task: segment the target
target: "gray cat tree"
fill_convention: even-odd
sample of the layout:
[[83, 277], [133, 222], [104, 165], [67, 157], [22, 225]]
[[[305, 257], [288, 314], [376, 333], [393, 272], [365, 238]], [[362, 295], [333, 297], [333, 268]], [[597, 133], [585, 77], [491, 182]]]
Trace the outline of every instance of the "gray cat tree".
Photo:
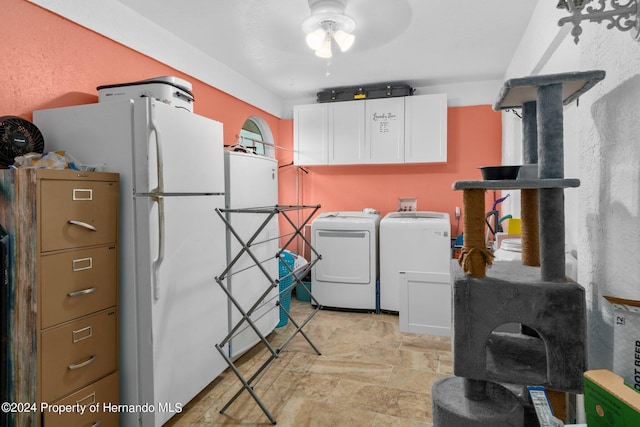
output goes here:
[[[586, 367], [586, 307], [584, 289], [577, 283], [565, 277], [565, 261], [564, 188], [579, 187], [579, 179], [564, 179], [563, 136], [563, 106], [572, 102], [604, 78], [605, 72], [598, 70], [518, 78], [506, 81], [494, 106], [494, 110], [522, 108], [524, 164], [538, 164], [538, 179], [487, 181], [457, 181], [452, 188], [463, 191], [464, 215], [464, 246], [461, 253], [459, 270], [453, 275], [453, 376], [437, 381], [432, 388], [433, 422], [435, 427], [508, 426], [536, 426], [537, 422], [525, 386], [536, 385], [560, 392], [581, 393], [583, 388], [583, 374]], [[485, 190], [518, 189], [522, 194], [522, 261], [494, 262], [484, 240]], [[499, 326], [512, 323], [521, 324], [521, 333], [496, 332]]]

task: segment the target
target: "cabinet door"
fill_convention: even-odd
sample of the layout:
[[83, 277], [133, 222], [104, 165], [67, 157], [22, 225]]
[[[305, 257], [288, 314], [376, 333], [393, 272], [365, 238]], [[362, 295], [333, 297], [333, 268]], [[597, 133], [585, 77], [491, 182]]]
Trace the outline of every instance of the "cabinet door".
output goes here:
[[366, 138], [368, 154], [368, 158], [367, 163], [404, 163], [404, 97], [398, 97], [396, 98], [389, 98], [369, 100], [365, 100], [366, 116], [365, 120], [366, 126]]
[[327, 104], [310, 104], [308, 105], [299, 105], [294, 107], [294, 164], [299, 165], [325, 165], [328, 161], [328, 125]]
[[400, 331], [405, 332], [441, 336], [451, 336], [451, 275], [447, 273], [437, 273], [410, 271], [401, 271], [399, 275], [398, 285], [400, 302], [399, 319]]
[[446, 94], [435, 94], [431, 95], [409, 96], [405, 98], [405, 163], [431, 162], [446, 162], [447, 158], [447, 101]]
[[365, 113], [365, 101], [347, 101], [328, 104], [329, 120], [329, 164], [357, 164], [366, 161], [365, 154], [365, 129], [364, 125]]

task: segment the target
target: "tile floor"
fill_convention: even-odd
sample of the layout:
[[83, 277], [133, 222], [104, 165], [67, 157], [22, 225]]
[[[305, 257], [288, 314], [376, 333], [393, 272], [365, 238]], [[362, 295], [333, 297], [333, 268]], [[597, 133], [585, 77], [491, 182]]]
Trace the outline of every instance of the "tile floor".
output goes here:
[[[431, 411], [431, 385], [435, 381], [452, 373], [451, 338], [399, 333], [398, 315], [361, 313], [320, 310], [303, 329], [322, 354], [318, 356], [300, 334], [296, 335], [255, 386], [254, 390], [280, 426], [310, 427], [315, 426], [351, 427], [432, 426]], [[222, 415], [218, 412], [241, 387], [240, 380], [229, 368], [188, 404], [183, 411], [168, 422], [166, 426], [185, 427], [200, 426], [271, 425], [269, 420], [245, 389], [240, 396]], [[236, 362], [243, 375], [252, 374], [267, 358], [269, 351], [260, 343]], [[294, 296], [291, 301], [291, 312], [294, 319], [302, 321], [312, 310], [309, 303], [297, 301]], [[276, 347], [289, 336], [293, 327], [290, 322], [269, 336], [269, 341]]]

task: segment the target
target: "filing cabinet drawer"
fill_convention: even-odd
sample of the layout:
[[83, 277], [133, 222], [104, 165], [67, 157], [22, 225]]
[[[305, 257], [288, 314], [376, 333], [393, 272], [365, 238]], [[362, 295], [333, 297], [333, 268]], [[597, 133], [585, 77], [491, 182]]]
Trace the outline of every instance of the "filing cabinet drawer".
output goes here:
[[90, 383], [115, 371], [117, 367], [117, 313], [115, 309], [109, 309], [87, 317], [47, 331], [42, 333], [41, 346], [42, 356], [41, 363], [42, 380], [41, 378], [42, 401], [50, 402], [66, 394], [79, 389]]
[[85, 249], [42, 256], [41, 261], [41, 327], [45, 329], [54, 325], [114, 306], [117, 302], [117, 251], [114, 245], [104, 247]]
[[[74, 412], [59, 415], [52, 411], [44, 411], [44, 427], [92, 426], [109, 427], [117, 427], [119, 424], [119, 414], [117, 411], [109, 412], [102, 412], [106, 402], [108, 404], [117, 405], [119, 401], [118, 384], [118, 373], [114, 373], [100, 380], [52, 404], [53, 405], [73, 405]], [[84, 414], [77, 412], [77, 408], [84, 408]]]
[[41, 180], [40, 192], [41, 202], [40, 206], [41, 218], [41, 252], [105, 244], [116, 242], [118, 196], [119, 192], [118, 182], [90, 181]]

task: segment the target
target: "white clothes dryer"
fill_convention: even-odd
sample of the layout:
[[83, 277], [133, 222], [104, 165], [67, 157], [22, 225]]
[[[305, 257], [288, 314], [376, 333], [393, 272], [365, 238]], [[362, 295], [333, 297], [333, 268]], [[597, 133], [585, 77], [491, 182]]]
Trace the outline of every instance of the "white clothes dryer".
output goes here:
[[[399, 285], [399, 273], [411, 271], [416, 272], [450, 274], [451, 251], [450, 228], [450, 222], [448, 213], [425, 211], [405, 211], [388, 213], [381, 221], [380, 226], [380, 310], [399, 312], [401, 307]], [[424, 310], [429, 309], [425, 306], [430, 301], [425, 301]]]
[[376, 210], [366, 209], [362, 212], [329, 212], [320, 214], [312, 223], [312, 245], [321, 258], [315, 265], [312, 272], [312, 294], [321, 307], [369, 310], [377, 310], [376, 287], [379, 269], [378, 264], [378, 236], [380, 217]]

